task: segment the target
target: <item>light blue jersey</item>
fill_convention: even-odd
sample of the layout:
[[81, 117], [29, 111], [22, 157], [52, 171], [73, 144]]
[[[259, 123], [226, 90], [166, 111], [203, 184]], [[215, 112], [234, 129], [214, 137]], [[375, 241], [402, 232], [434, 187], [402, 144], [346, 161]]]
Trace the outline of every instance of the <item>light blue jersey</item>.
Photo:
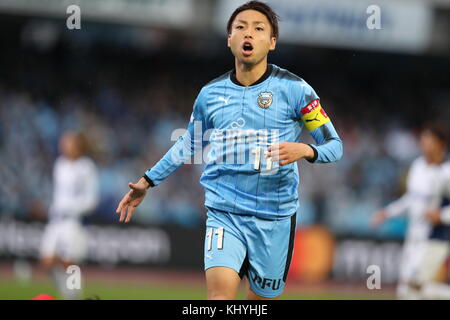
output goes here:
[[266, 219], [271, 219], [290, 216], [296, 213], [299, 205], [298, 198], [299, 173], [296, 162], [282, 166], [268, 159], [264, 155], [270, 145], [282, 142], [300, 142], [300, 133], [306, 127], [317, 144], [313, 146], [315, 157], [311, 162], [326, 163], [339, 160], [343, 152], [342, 143], [328, 116], [322, 108], [317, 94], [304, 80], [286, 70], [274, 65], [268, 65], [266, 73], [254, 84], [250, 86], [240, 85], [232, 71], [212, 81], [202, 88], [195, 102], [193, 112], [186, 132], [156, 165], [146, 172], [144, 176], [152, 186], [158, 185], [179, 167], [185, 163], [207, 163], [200, 181], [205, 190], [205, 203], [207, 207], [235, 214], [252, 215]]

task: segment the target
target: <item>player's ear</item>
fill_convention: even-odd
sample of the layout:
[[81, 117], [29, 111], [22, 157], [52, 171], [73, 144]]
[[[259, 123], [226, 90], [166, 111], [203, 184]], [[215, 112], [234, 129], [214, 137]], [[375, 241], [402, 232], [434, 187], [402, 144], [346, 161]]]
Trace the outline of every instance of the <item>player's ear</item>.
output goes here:
[[227, 39], [227, 46], [230, 47], [231, 47], [231, 35], [229, 32]]
[[270, 48], [269, 47], [270, 51], [271, 51], [275, 50], [276, 46], [277, 38], [275, 37], [271, 37], [271, 41]]

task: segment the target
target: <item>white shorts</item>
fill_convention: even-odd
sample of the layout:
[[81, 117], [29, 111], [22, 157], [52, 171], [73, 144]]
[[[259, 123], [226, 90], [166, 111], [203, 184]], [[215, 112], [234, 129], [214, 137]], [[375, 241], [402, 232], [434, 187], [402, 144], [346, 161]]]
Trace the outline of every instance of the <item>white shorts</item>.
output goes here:
[[87, 233], [79, 222], [74, 220], [63, 220], [65, 221], [51, 222], [46, 226], [41, 243], [40, 254], [41, 258], [52, 257], [58, 257], [63, 260], [71, 262], [81, 262], [86, 257], [88, 249]]

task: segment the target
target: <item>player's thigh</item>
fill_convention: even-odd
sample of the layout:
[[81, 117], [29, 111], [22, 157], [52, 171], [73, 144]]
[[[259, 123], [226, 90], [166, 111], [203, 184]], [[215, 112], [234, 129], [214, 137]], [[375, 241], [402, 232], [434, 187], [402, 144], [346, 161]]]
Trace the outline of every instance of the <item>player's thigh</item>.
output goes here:
[[45, 267], [49, 267], [53, 263], [54, 257], [57, 255], [56, 251], [59, 234], [60, 232], [55, 224], [48, 224], [45, 228], [41, 241], [40, 248], [40, 258], [41, 262]]
[[247, 249], [241, 232], [236, 226], [236, 216], [220, 211], [209, 208], [208, 213], [208, 218], [206, 222], [206, 230], [204, 248], [204, 265], [207, 277], [208, 296], [225, 295], [234, 298], [237, 293], [238, 287], [241, 279], [239, 275], [245, 259]]
[[248, 278], [250, 286], [248, 297], [254, 299], [273, 299], [278, 297], [282, 294], [287, 278], [293, 252], [293, 248], [296, 226], [296, 214], [294, 216], [279, 220], [272, 221], [255, 218], [252, 220], [256, 223], [249, 224], [250, 228], [247, 231], [249, 235], [247, 238], [248, 246], [248, 270], [246, 274]]

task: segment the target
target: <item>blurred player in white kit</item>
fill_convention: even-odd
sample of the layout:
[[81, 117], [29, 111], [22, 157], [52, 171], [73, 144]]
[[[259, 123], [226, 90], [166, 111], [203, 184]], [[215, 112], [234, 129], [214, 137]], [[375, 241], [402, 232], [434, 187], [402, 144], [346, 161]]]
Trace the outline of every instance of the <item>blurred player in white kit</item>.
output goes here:
[[440, 268], [445, 262], [450, 251], [450, 166], [447, 162], [443, 170], [441, 179], [437, 183], [429, 209], [426, 215], [428, 219], [434, 226], [426, 246], [424, 254], [415, 282], [416, 288], [419, 292], [420, 298], [429, 299], [450, 299], [450, 285], [441, 283], [435, 280], [437, 274]]
[[387, 219], [398, 216], [402, 214], [408, 214], [409, 222], [404, 244], [400, 266], [399, 279], [397, 290], [397, 295], [398, 299], [417, 299], [422, 297], [418, 294], [417, 281], [421, 267], [424, 262], [424, 258], [430, 235], [434, 227], [427, 215], [430, 205], [434, 198], [446, 170], [448, 170], [450, 163], [446, 161], [447, 143], [443, 129], [438, 126], [432, 125], [423, 130], [420, 137], [420, 144], [422, 155], [413, 162], [409, 171], [407, 181], [407, 188], [406, 192], [403, 196], [375, 214], [372, 221], [372, 226], [378, 226]]
[[53, 172], [53, 197], [48, 216], [48, 222], [42, 240], [40, 253], [42, 265], [51, 275], [63, 299], [76, 299], [81, 298], [81, 290], [67, 288], [66, 283], [67, 275], [65, 271], [68, 266], [81, 263], [87, 252], [87, 235], [82, 225], [82, 218], [94, 210], [98, 202], [98, 179], [96, 166], [92, 160], [84, 155], [84, 141], [81, 134], [74, 132], [65, 132], [60, 139], [59, 147], [61, 154], [55, 162]]

